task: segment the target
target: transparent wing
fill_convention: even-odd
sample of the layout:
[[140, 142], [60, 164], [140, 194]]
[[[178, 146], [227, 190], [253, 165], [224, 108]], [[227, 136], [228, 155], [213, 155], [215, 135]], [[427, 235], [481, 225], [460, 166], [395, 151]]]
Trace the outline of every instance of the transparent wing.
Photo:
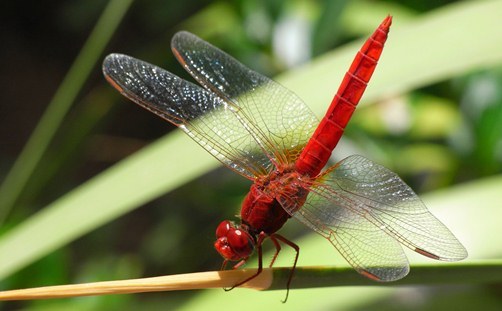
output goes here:
[[386, 168], [371, 161], [361, 156], [354, 155], [347, 158], [337, 164], [335, 169], [326, 176], [326, 184], [331, 186], [329, 191], [334, 195], [340, 196], [347, 202], [346, 206], [359, 214], [364, 216], [377, 226], [391, 235], [405, 246], [424, 255], [442, 260], [453, 261], [464, 259], [467, 255], [466, 250], [446, 226], [430, 213], [420, 199], [409, 186], [404, 183], [397, 175]]
[[380, 281], [392, 281], [400, 279], [407, 275], [409, 271], [408, 261], [399, 243], [394, 239], [365, 218], [343, 207], [344, 201], [335, 202], [321, 191], [321, 193], [311, 192], [304, 206], [295, 213], [294, 217], [305, 224], [330, 241], [339, 252], [356, 271], [372, 279]]
[[250, 131], [268, 156], [276, 163], [293, 163], [313, 133], [318, 123], [317, 118], [298, 96], [274, 81], [248, 68], [224, 52], [188, 32], [179, 32], [173, 37], [171, 45], [175, 56], [190, 74], [202, 85], [207, 89], [215, 93], [228, 102], [240, 108], [238, 112], [239, 116], [251, 130]]
[[141, 106], [179, 127], [211, 154], [231, 169], [252, 180], [258, 175], [266, 174], [271, 165], [270, 161], [247, 130], [239, 120], [237, 113], [239, 108], [228, 104], [219, 97], [190, 82], [184, 80], [160, 68], [129, 56], [118, 54], [111, 54], [104, 60], [103, 71], [108, 81], [125, 96]]
[[310, 192], [303, 207], [299, 208], [293, 204], [283, 204], [284, 208], [296, 218], [329, 240], [357, 271], [383, 281], [392, 281], [405, 276], [408, 270], [408, 263], [397, 242], [423, 255], [436, 259], [451, 261], [461, 260], [467, 256], [466, 250], [448, 229], [428, 211], [426, 207], [414, 192], [393, 172], [363, 157], [355, 155], [342, 160], [329, 170], [309, 188]]

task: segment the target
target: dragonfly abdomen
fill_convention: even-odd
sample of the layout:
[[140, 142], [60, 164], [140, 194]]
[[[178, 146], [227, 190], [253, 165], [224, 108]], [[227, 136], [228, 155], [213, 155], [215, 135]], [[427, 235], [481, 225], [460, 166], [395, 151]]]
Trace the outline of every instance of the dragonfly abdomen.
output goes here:
[[302, 152], [296, 163], [296, 170], [302, 174], [306, 174], [310, 176], [317, 176], [328, 161], [332, 151], [335, 147], [343, 134], [344, 130], [364, 92], [369, 81], [376, 67], [379, 58], [381, 54], [386, 40], [392, 20], [389, 15], [380, 25], [359, 51], [354, 59], [328, 109], [313, 135]]

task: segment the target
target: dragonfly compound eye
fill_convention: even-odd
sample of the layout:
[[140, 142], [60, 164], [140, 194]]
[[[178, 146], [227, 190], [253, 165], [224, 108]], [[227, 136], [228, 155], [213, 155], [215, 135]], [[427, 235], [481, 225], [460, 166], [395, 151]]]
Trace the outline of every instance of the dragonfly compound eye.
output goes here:
[[228, 232], [227, 236], [228, 242], [233, 251], [242, 258], [245, 258], [250, 256], [254, 249], [254, 245], [253, 240], [247, 232], [240, 229], [235, 229], [231, 228]]
[[224, 221], [222, 221], [218, 226], [216, 230], [216, 236], [219, 240], [219, 238], [227, 236], [228, 233], [231, 228], [234, 229], [235, 227], [230, 221], [226, 220]]

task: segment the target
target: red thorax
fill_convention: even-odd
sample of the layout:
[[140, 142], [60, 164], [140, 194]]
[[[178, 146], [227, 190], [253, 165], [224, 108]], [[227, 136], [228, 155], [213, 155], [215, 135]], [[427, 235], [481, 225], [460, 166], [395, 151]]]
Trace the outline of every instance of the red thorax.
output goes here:
[[268, 236], [278, 231], [291, 216], [290, 214], [302, 206], [306, 198], [308, 192], [304, 186], [309, 184], [310, 178], [307, 176], [303, 176], [295, 171], [291, 168], [277, 170], [268, 175], [257, 179], [251, 187], [249, 192], [243, 202], [241, 210], [241, 223], [238, 227], [232, 222], [227, 220], [220, 223], [216, 231], [216, 235], [217, 239], [215, 245], [216, 250], [227, 260], [235, 261], [245, 259], [251, 255], [258, 241], [258, 235], [263, 234]]

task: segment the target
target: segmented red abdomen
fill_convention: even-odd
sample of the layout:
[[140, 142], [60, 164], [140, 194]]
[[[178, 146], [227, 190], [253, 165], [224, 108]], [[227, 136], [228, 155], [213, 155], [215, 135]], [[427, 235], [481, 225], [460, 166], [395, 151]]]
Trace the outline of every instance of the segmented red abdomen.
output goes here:
[[332, 152], [342, 135], [346, 126], [352, 115], [376, 67], [379, 58], [382, 52], [392, 21], [392, 17], [388, 16], [366, 42], [357, 54], [350, 68], [345, 75], [342, 82], [327, 111], [320, 123], [296, 162], [296, 169], [299, 173], [314, 176], [318, 175], [327, 162]]

